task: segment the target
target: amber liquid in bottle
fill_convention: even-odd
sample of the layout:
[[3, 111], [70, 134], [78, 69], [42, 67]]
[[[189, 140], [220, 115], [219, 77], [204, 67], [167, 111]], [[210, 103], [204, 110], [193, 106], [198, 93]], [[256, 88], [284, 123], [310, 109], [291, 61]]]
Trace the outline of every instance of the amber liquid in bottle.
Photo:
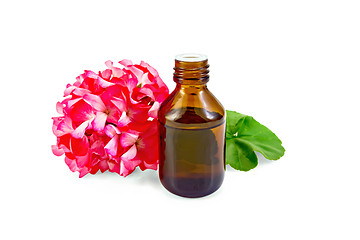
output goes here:
[[160, 133], [160, 137], [159, 152], [160, 150], [159, 174], [162, 185], [168, 190], [173, 193], [185, 197], [200, 197], [208, 195], [215, 191], [221, 186], [224, 176], [224, 152], [225, 118], [225, 110], [219, 102], [211, 93], [208, 89], [206, 84], [209, 79], [208, 61], [206, 56], [197, 54], [185, 54], [176, 56], [174, 71], [174, 80], [176, 83], [176, 88], [162, 104], [160, 107], [158, 115], [158, 122]]

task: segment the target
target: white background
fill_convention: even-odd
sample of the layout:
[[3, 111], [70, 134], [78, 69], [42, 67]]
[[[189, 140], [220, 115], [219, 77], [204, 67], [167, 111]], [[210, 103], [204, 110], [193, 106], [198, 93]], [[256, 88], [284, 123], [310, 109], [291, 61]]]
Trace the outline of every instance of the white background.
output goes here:
[[[360, 32], [360, 5], [358, 1], [305, 0], [299, 1], [226, 1], [169, 1], [90, 1], [0, 1], [1, 130], [0, 219], [0, 239], [233, 239], [360, 239], [360, 186], [359, 128]], [[97, 71], [105, 69], [105, 60], [119, 61], [125, 58], [138, 62], [144, 60], [156, 68], [171, 90], [175, 87], [172, 78], [173, 59], [176, 54], [189, 52], [208, 54], [211, 73], [209, 88], [221, 101], [226, 108], [250, 115], [271, 129], [278, 135], [287, 151], [284, 157], [277, 161], [269, 161], [259, 155], [259, 167], [248, 172], [238, 172], [228, 167], [223, 185], [214, 195], [199, 199], [184, 199], [168, 193], [161, 185], [155, 171], [138, 171], [125, 178], [110, 173], [85, 176], [81, 179], [69, 170], [63, 159], [52, 154], [50, 146], [56, 142], [51, 130], [51, 117], [56, 116], [55, 103], [61, 99], [66, 84], [74, 82], [76, 77], [85, 69]]]

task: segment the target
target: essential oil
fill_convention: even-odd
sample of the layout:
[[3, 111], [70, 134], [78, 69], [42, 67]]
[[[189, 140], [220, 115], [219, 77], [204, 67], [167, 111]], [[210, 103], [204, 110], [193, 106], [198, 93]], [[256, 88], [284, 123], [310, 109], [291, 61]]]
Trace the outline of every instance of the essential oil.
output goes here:
[[209, 79], [208, 61], [206, 56], [197, 54], [185, 54], [175, 57], [174, 80], [177, 84], [175, 89], [162, 104], [159, 111], [158, 122], [160, 137], [159, 152], [160, 150], [159, 174], [161, 182], [166, 189], [175, 194], [185, 197], [200, 197], [208, 195], [215, 191], [222, 185], [224, 174], [225, 110], [216, 98], [211, 93], [208, 89], [206, 84]]

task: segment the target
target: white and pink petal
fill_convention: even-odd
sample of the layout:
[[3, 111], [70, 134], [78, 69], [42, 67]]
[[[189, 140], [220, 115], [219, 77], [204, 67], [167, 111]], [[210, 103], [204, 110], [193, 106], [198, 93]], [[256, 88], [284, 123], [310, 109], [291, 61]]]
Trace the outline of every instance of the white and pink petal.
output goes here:
[[53, 154], [57, 156], [60, 156], [64, 154], [64, 152], [65, 154], [64, 149], [61, 148], [56, 145], [53, 145], [51, 146]]
[[115, 107], [121, 112], [123, 112], [127, 110], [127, 106], [125, 100], [119, 98], [113, 97], [112, 100], [109, 101], [113, 104], [114, 104]]
[[71, 134], [72, 137], [77, 138], [82, 138], [84, 135], [86, 130], [91, 128], [91, 125], [92, 119], [90, 120], [85, 121], [76, 128]]
[[107, 136], [111, 138], [112, 138], [116, 135], [121, 133], [119, 129], [113, 125], [111, 124], [109, 124], [105, 126], [104, 131]]
[[118, 127], [122, 127], [128, 125], [131, 121], [131, 119], [127, 116], [126, 112], [122, 112], [122, 114], [120, 118], [119, 119], [118, 123]]
[[96, 131], [103, 131], [105, 126], [106, 121], [108, 116], [106, 113], [101, 112], [97, 112], [96, 115], [96, 116], [92, 123], [93, 129]]
[[122, 161], [129, 161], [133, 159], [134, 159], [137, 154], [137, 150], [135, 145], [134, 145], [128, 149], [120, 158]]
[[85, 101], [89, 104], [97, 111], [102, 111], [102, 112], [106, 110], [106, 106], [105, 105], [100, 97], [100, 96], [92, 94], [85, 94], [83, 97]]
[[139, 136], [139, 134], [126, 132], [123, 132], [120, 137], [120, 142], [121, 146], [125, 148], [130, 146], [134, 145], [137, 140]]
[[160, 105], [160, 103], [158, 102], [154, 102], [154, 103], [151, 108], [150, 108], [148, 113], [149, 117], [156, 118], [157, 118], [158, 112]]
[[119, 136], [117, 135], [115, 136], [107, 143], [105, 147], [104, 147], [106, 152], [110, 155], [114, 157], [117, 155], [119, 143]]

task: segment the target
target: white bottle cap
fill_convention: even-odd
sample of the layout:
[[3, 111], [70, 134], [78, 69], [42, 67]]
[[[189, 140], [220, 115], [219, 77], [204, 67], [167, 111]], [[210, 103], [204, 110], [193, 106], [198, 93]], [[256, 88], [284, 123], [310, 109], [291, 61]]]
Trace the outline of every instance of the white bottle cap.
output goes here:
[[182, 54], [176, 55], [175, 60], [185, 62], [199, 62], [204, 61], [208, 59], [206, 55], [193, 53], [185, 53], [187, 54]]

